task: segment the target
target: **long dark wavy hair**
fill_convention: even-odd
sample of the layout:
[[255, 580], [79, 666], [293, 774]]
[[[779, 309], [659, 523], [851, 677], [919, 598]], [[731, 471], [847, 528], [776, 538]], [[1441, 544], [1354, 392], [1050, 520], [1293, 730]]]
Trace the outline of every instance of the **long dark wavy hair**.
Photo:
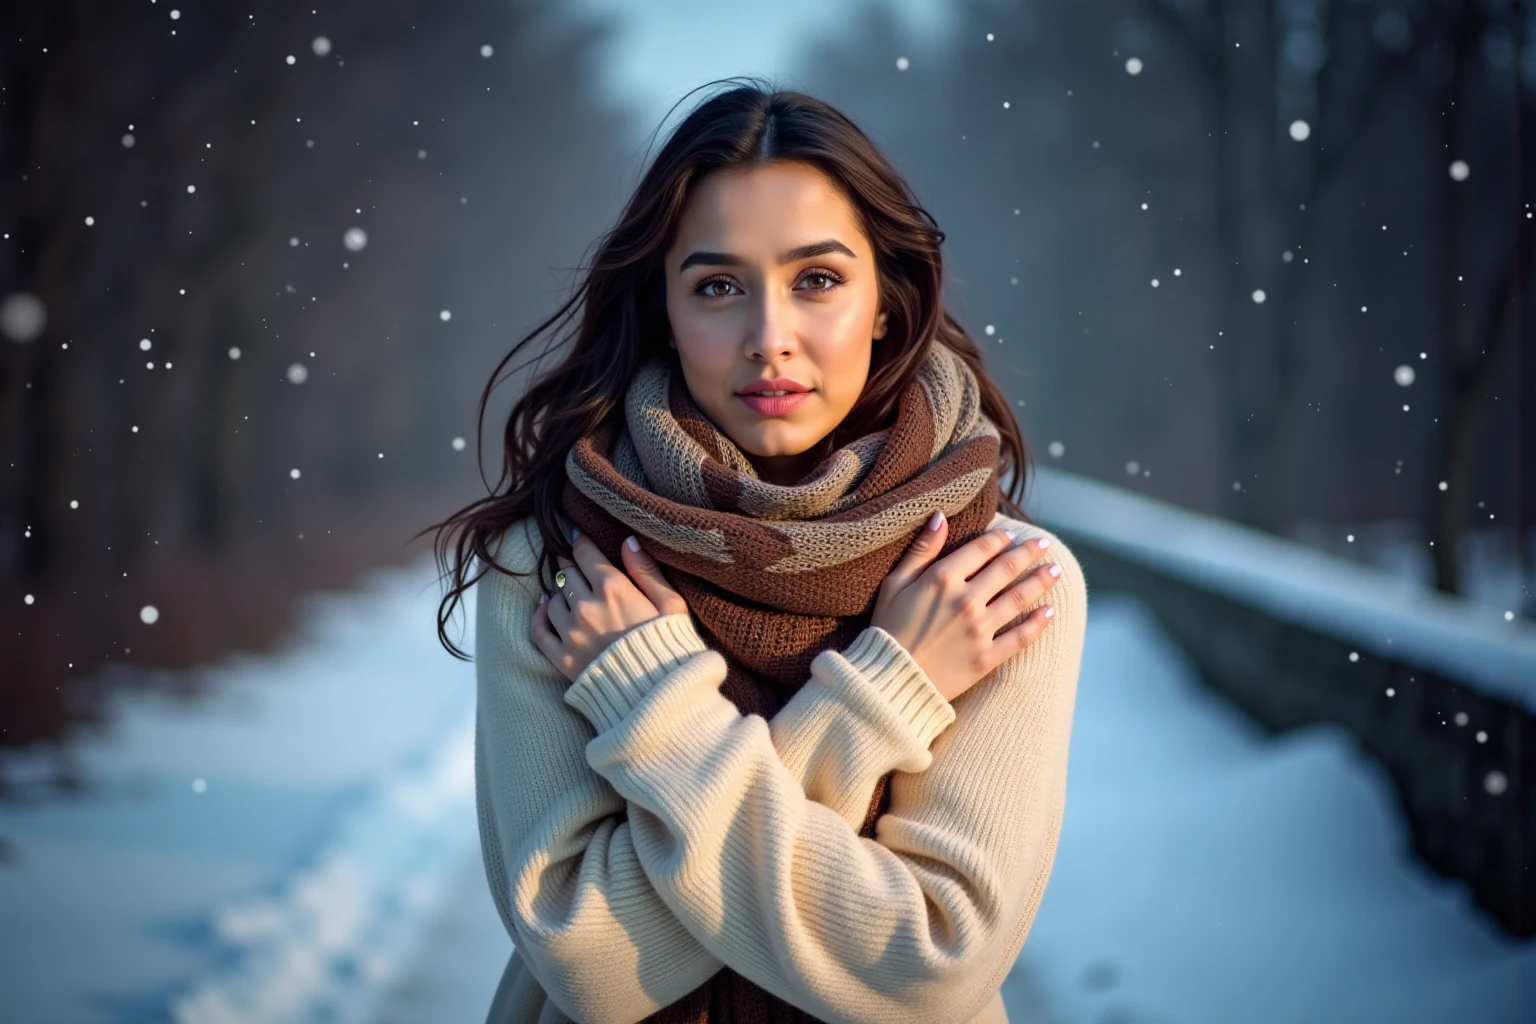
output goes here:
[[[678, 358], [670, 348], [663, 259], [695, 186], [713, 172], [791, 160], [816, 167], [843, 191], [873, 249], [882, 309], [888, 313], [888, 332], [874, 347], [868, 381], [854, 408], [823, 443], [826, 453], [894, 422], [898, 399], [935, 342], [947, 345], [967, 363], [981, 384], [983, 411], [1000, 430], [1001, 511], [1030, 523], [1019, 503], [1033, 461], [1006, 396], [985, 370], [977, 344], [943, 306], [942, 231], [884, 155], [852, 121], [828, 104], [801, 92], [763, 87], [754, 79], [736, 77], [706, 84], [750, 82], [702, 101], [669, 137], [626, 204], [616, 226], [604, 235], [575, 293], [561, 308], [518, 342], [498, 364], [481, 397], [477, 422], [482, 429], [490, 396], [508, 362], [534, 338], [558, 324], [535, 364], [561, 345], [574, 322], [574, 342], [559, 364], [536, 376], [511, 409], [503, 434], [502, 474], [490, 493], [415, 536], [434, 530], [437, 567], [453, 583], [438, 607], [438, 635], [443, 645], [461, 661], [470, 658], [448, 639], [446, 625], [462, 595], [491, 568], [519, 576], [495, 562], [488, 548], [509, 526], [531, 515], [544, 540], [538, 571], [552, 580], [559, 554], [571, 558], [571, 545], [558, 520], [567, 454], [574, 443], [611, 417], [622, 417], [625, 391], [640, 364], [652, 357]], [[483, 568], [469, 576], [474, 558]]]

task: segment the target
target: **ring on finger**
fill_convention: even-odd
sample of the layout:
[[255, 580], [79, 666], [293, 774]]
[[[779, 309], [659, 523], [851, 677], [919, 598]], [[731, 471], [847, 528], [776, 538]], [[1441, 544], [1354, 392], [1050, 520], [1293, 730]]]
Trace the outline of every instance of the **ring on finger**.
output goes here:
[[577, 595], [577, 581], [581, 579], [576, 566], [572, 565], [559, 569], [554, 576], [554, 581], [557, 591], [570, 603]]
[[562, 597], [569, 602], [571, 598], [570, 587], [570, 580], [565, 574], [565, 570], [562, 570], [558, 573], [554, 574], [554, 590], [558, 590]]

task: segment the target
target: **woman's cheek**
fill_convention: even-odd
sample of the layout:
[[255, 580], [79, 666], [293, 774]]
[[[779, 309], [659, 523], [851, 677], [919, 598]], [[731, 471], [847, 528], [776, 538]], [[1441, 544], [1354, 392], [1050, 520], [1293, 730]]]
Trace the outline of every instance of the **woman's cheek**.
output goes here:
[[[712, 419], [727, 418], [740, 412], [731, 405], [736, 401], [730, 386], [732, 366], [724, 345], [711, 343], [710, 339], [694, 337], [680, 344], [679, 353], [683, 363], [683, 374], [690, 391], [697, 396], [707, 396], [707, 400], [701, 403]], [[686, 343], [686, 353], [682, 347]]]
[[831, 426], [835, 426], [850, 412], [862, 393], [868, 374], [868, 356], [866, 352], [859, 358], [843, 360], [826, 377], [830, 387], [828, 398], [829, 414], [834, 418]]

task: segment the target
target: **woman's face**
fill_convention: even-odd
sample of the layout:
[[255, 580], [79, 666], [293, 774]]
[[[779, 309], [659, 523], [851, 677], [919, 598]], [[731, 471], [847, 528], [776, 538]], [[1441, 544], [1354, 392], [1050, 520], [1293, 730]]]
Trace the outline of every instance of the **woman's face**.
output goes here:
[[[797, 483], [819, 460], [818, 446], [848, 414], [862, 393], [870, 369], [872, 342], [886, 333], [886, 315], [878, 311], [878, 284], [873, 252], [848, 202], [818, 169], [799, 162], [779, 162], [744, 170], [718, 171], [701, 180], [681, 217], [676, 240], [665, 256], [667, 312], [686, 383], [698, 407], [748, 456], [765, 479], [775, 483]], [[742, 397], [742, 390], [761, 390], [767, 378], [787, 378], [805, 396], [776, 399]]]

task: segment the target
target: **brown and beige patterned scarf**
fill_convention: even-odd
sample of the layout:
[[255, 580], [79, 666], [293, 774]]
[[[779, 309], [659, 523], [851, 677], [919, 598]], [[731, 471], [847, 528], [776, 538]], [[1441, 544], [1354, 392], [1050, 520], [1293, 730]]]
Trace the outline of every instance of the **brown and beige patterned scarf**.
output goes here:
[[[614, 565], [622, 565], [619, 547], [630, 533], [637, 535], [689, 606], [704, 642], [724, 655], [730, 668], [720, 691], [744, 713], [771, 719], [808, 677], [810, 661], [823, 650], [846, 648], [870, 622], [878, 587], [937, 508], [951, 520], [945, 554], [987, 529], [998, 507], [999, 432], [982, 411], [980, 386], [970, 368], [948, 347], [936, 342], [900, 398], [895, 424], [838, 448], [797, 485], [779, 486], [762, 481], [742, 451], [702, 413], [668, 360], [654, 359], [642, 367], [626, 392], [623, 424], [611, 422], [577, 443], [569, 454], [562, 509]], [[689, 995], [646, 1019], [651, 1022], [774, 1024], [815, 1020], [726, 967]], [[887, 775], [878, 783], [860, 834], [871, 838], [889, 800]]]

